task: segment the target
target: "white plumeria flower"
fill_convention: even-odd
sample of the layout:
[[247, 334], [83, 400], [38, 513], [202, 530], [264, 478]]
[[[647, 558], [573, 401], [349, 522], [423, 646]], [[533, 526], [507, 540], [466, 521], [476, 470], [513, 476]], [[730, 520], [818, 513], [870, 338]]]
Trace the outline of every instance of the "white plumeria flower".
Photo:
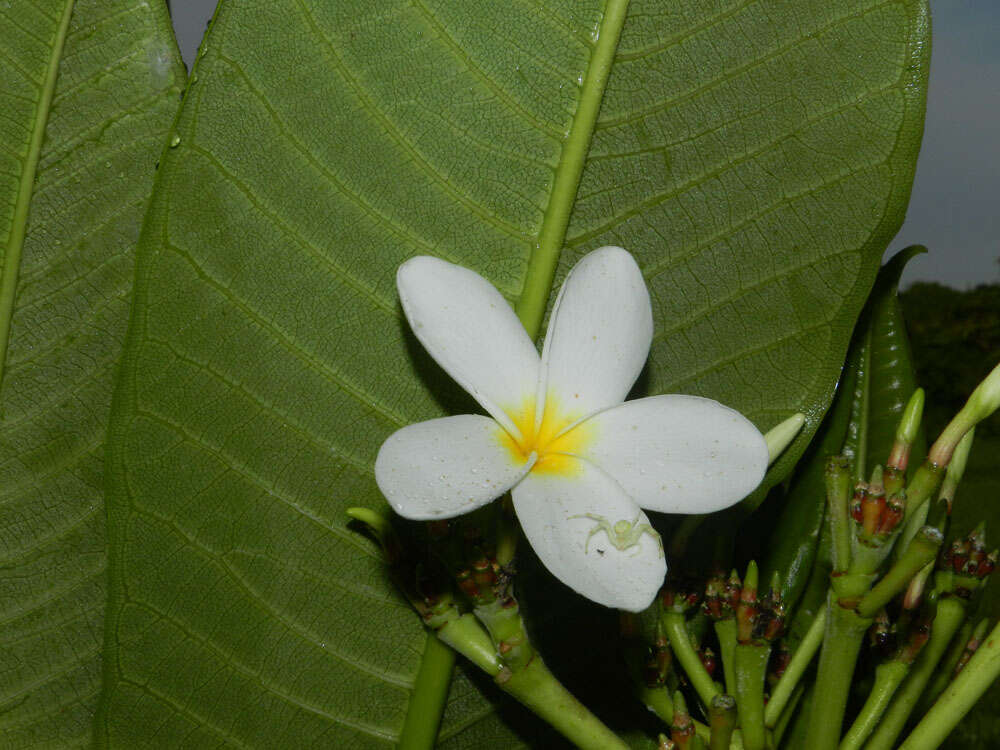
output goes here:
[[396, 513], [415, 521], [449, 518], [475, 510], [509, 491], [524, 534], [548, 570], [578, 593], [606, 606], [639, 612], [650, 605], [667, 571], [661, 540], [641, 508], [670, 513], [706, 513], [723, 509], [742, 499], [760, 483], [769, 461], [763, 435], [742, 415], [710, 399], [681, 395], [663, 395], [623, 402], [648, 357], [653, 328], [650, 300], [641, 272], [631, 255], [619, 247], [605, 247], [588, 254], [570, 271], [553, 308], [541, 357], [509, 304], [491, 284], [471, 270], [431, 257], [415, 257], [398, 268], [397, 283], [403, 310], [416, 336], [441, 367], [478, 401], [491, 418], [477, 415], [452, 416], [407, 426], [392, 434], [381, 447], [375, 466], [375, 480]]

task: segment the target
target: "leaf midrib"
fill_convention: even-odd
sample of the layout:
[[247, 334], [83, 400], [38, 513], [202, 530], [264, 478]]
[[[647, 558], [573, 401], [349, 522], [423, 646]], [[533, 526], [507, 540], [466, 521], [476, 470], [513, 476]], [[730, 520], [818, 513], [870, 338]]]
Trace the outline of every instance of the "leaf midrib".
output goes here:
[[[608, 0], [598, 31], [597, 37], [581, 88], [580, 99], [561, 149], [551, 191], [536, 242], [529, 259], [523, 287], [516, 306], [517, 315], [533, 340], [538, 338], [580, 181], [626, 16], [629, 0]], [[414, 725], [440, 721], [443, 703], [435, 714], [424, 706], [420, 717], [414, 721], [413, 709], [416, 702], [412, 696], [400, 740], [400, 747], [406, 745], [407, 735], [416, 731]], [[425, 649], [418, 673], [426, 679], [432, 679], [425, 675], [429, 650]], [[453, 661], [439, 664], [439, 668], [451, 671]], [[414, 686], [414, 693], [421, 687], [419, 679]]]
[[561, 152], [551, 191], [536, 244], [530, 256], [523, 288], [516, 309], [519, 318], [531, 337], [537, 340], [541, 326], [583, 170], [626, 16], [629, 0], [608, 0], [598, 31], [598, 35], [582, 86], [579, 103]]
[[14, 307], [22, 252], [26, 235], [29, 210], [39, 160], [58, 75], [59, 64], [67, 35], [75, 0], [67, 0], [52, 46], [49, 60], [31, 131], [28, 154], [21, 174], [9, 241], [4, 254], [3, 266], [0, 270], [0, 385], [2, 385]]

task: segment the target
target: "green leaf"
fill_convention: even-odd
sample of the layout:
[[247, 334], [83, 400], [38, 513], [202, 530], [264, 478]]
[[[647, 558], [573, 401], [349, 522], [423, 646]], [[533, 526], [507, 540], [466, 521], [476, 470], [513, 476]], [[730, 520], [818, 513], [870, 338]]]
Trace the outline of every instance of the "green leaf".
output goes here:
[[[764, 429], [801, 410], [811, 422], [775, 474], [787, 472], [827, 407], [850, 331], [875, 274], [880, 253], [902, 220], [920, 135], [926, 78], [927, 18], [923, 2], [607, 2], [341, 2], [249, 1], [222, 5], [206, 42], [146, 219], [140, 247], [135, 305], [115, 411], [110, 457], [112, 593], [102, 740], [117, 747], [138, 745], [154, 731], [160, 744], [387, 746], [398, 741], [426, 636], [392, 589], [370, 544], [345, 528], [345, 507], [382, 505], [370, 469], [381, 441], [401, 424], [474, 408], [418, 346], [401, 317], [394, 287], [394, 270], [404, 258], [423, 252], [458, 262], [487, 276], [516, 305], [530, 330], [538, 327], [553, 285], [582, 254], [605, 243], [621, 244], [636, 254], [651, 288], [657, 331], [641, 392], [683, 391], [716, 397], [745, 412]], [[444, 723], [451, 746], [468, 746], [496, 726], [488, 696], [469, 708], [467, 729]]]
[[[825, 531], [826, 507], [825, 472], [827, 456], [839, 454], [844, 442], [852, 410], [857, 367], [856, 347], [852, 347], [848, 355], [832, 406], [793, 475], [786, 491], [779, 491], [782, 508], [768, 542], [761, 578], [770, 581], [776, 572], [780, 575], [780, 587], [787, 609], [792, 612], [810, 581], [818, 581], [818, 587], [822, 589], [820, 601], [824, 601], [829, 575], [829, 559], [820, 559], [819, 571], [814, 571], [821, 539]], [[802, 618], [807, 627], [812, 615], [815, 596], [806, 606], [808, 614]]]
[[[897, 294], [899, 280], [907, 262], [927, 249], [914, 245], [897, 253], [880, 269], [875, 284], [856, 326], [832, 407], [792, 477], [787, 492], [781, 493], [782, 509], [767, 546], [766, 574], [780, 573], [786, 602], [791, 609], [801, 596], [802, 604], [792, 621], [793, 636], [804, 634], [817, 610], [825, 604], [831, 568], [824, 477], [827, 456], [844, 453], [855, 458], [864, 452], [866, 471], [885, 463], [895, 438], [895, 432], [903, 409], [917, 385], [912, 355]], [[923, 428], [914, 442], [911, 466], [917, 465], [925, 450]]]
[[106, 564], [103, 489], [103, 450], [116, 366], [125, 334], [135, 243], [153, 179], [155, 162], [179, 99], [182, 71], [163, 5], [127, 0], [21, 0], [0, 4], [0, 658], [0, 746], [13, 748], [74, 746], [87, 743], [100, 687]]
[[[861, 466], [866, 477], [876, 465], [885, 465], [895, 438], [895, 434], [903, 409], [918, 386], [911, 348], [897, 293], [900, 277], [906, 265], [913, 257], [927, 251], [923, 246], [911, 246], [894, 255], [881, 270], [855, 334], [851, 352], [861, 368], [855, 382], [854, 413], [849, 428], [844, 452], [855, 459], [863, 452]], [[926, 451], [924, 430], [920, 428], [912, 450], [911, 468], [917, 466]]]

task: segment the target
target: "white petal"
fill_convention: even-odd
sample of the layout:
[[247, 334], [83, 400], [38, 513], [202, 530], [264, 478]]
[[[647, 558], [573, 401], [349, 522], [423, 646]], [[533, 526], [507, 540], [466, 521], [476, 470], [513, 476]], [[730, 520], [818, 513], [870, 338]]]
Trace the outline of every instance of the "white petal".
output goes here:
[[[666, 565], [660, 538], [648, 524], [648, 518], [614, 480], [586, 461], [566, 456], [565, 472], [553, 473], [536, 470], [514, 487], [512, 494], [515, 510], [528, 541], [550, 572], [581, 595], [606, 606], [632, 611], [641, 611], [650, 605], [663, 582]], [[634, 538], [615, 541], [614, 525], [623, 520], [633, 531]]]
[[471, 270], [429, 256], [420, 256], [403, 263], [397, 271], [397, 284], [403, 309], [415, 335], [439, 365], [505, 427], [512, 428], [508, 414], [517, 413], [527, 404], [531, 404], [538, 383], [539, 357], [534, 345], [509, 304], [491, 284]]
[[396, 431], [382, 444], [375, 463], [375, 478], [380, 489], [395, 511], [406, 518], [421, 520], [448, 518], [467, 513], [496, 499], [520, 480], [534, 463], [534, 455], [528, 461], [517, 460], [509, 449], [510, 439], [497, 423], [486, 417], [474, 415], [460, 415], [413, 424]]
[[739, 413], [710, 399], [681, 395], [662, 395], [627, 402], [596, 415], [581, 426], [590, 436], [580, 452], [617, 480], [642, 508], [671, 513], [707, 513], [725, 508], [739, 501], [758, 486], [768, 466], [768, 449], [763, 437], [753, 424]]
[[640, 270], [630, 254], [618, 247], [604, 247], [589, 254], [579, 261], [566, 278], [552, 312], [542, 355], [542, 378], [538, 398], [556, 398], [555, 406], [562, 417], [574, 421], [623, 401], [642, 369], [648, 355], [653, 329], [649, 296]]

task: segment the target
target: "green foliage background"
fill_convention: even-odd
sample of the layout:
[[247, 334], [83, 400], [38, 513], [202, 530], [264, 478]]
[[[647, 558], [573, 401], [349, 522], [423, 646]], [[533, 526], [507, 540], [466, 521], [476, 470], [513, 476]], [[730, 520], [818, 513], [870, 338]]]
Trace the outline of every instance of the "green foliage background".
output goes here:
[[[382, 506], [370, 470], [379, 442], [400, 424], [472, 408], [420, 349], [402, 321], [393, 285], [394, 268], [406, 257], [423, 252], [459, 262], [487, 276], [515, 304], [542, 312], [552, 287], [581, 255], [605, 243], [623, 244], [639, 259], [651, 290], [657, 336], [639, 392], [685, 391], [719, 398], [768, 428], [796, 410], [807, 413], [808, 427], [769, 479], [788, 473], [828, 406], [851, 332], [884, 248], [903, 219], [922, 127], [929, 35], [926, 5], [915, 0], [506, 2], [223, 2], [173, 119], [181, 77], [164, 7], [160, 2], [15, 1], [0, 6], [2, 254], [0, 304], [5, 333], [0, 458], [3, 533], [0, 738], [11, 747], [86, 744], [104, 662], [96, 741], [110, 746], [387, 746], [397, 740], [424, 645], [424, 630], [388, 581], [373, 546], [345, 526], [344, 507]], [[442, 737], [448, 747], [517, 747], [521, 712], [475, 676], [460, 675], [445, 711]], [[104, 427], [130, 291], [132, 248], [152, 182], [153, 198], [142, 225], [129, 330], [110, 429], [108, 477], [102, 467]], [[103, 634], [105, 542], [100, 501], [107, 482], [111, 601]], [[538, 640], [557, 650], [564, 621], [539, 624]]]

